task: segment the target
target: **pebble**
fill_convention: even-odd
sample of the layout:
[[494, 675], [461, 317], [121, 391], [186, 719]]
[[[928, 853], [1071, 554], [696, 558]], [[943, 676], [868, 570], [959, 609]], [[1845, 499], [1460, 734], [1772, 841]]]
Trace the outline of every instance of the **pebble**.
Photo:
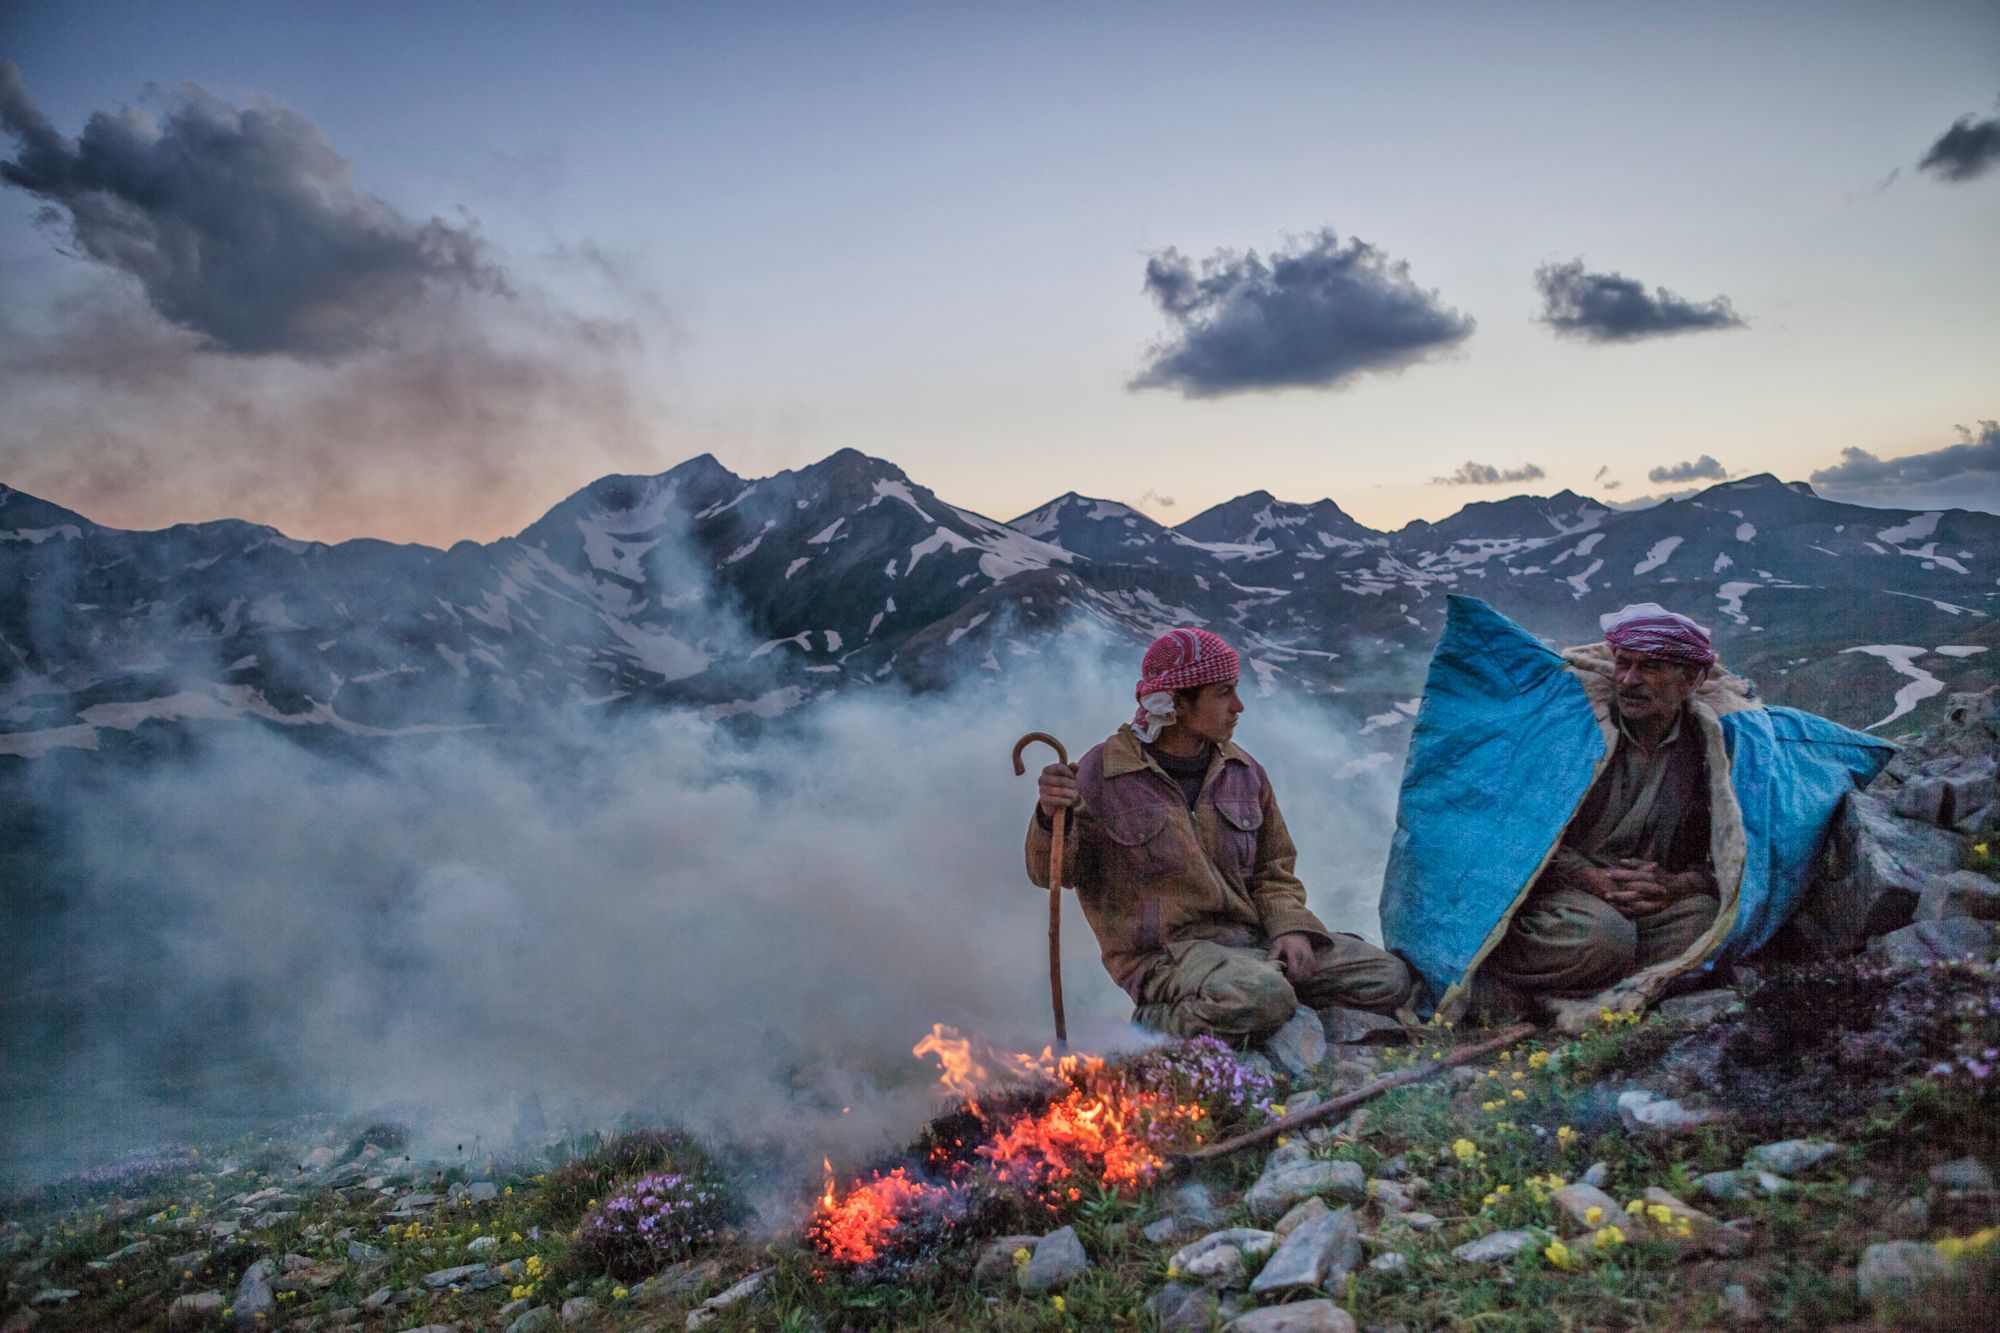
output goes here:
[[1367, 1264], [1370, 1270], [1379, 1273], [1393, 1273], [1401, 1271], [1409, 1265], [1408, 1257], [1400, 1251], [1388, 1251], [1377, 1256]]
[[987, 1245], [974, 1265], [973, 1276], [975, 1286], [987, 1287], [1010, 1283], [1014, 1280], [1016, 1265], [1014, 1257], [1018, 1251], [1027, 1250], [1031, 1255], [1039, 1237], [1032, 1235], [1009, 1235], [998, 1238]]
[[178, 1296], [169, 1306], [167, 1312], [167, 1328], [174, 1333], [187, 1329], [205, 1328], [219, 1320], [225, 1299], [218, 1290]]
[[1226, 1286], [1241, 1280], [1247, 1271], [1246, 1258], [1259, 1257], [1269, 1253], [1276, 1247], [1278, 1239], [1272, 1232], [1249, 1228], [1229, 1228], [1205, 1235], [1177, 1252], [1170, 1261], [1169, 1268], [1177, 1276]]
[[1674, 997], [1663, 1002], [1658, 1007], [1658, 1013], [1672, 1021], [1697, 1025], [1708, 1025], [1731, 1010], [1740, 1007], [1741, 999], [1733, 989], [1721, 988], [1695, 992]]
[[1782, 1176], [1791, 1176], [1810, 1169], [1838, 1153], [1841, 1145], [1833, 1141], [1814, 1139], [1795, 1139], [1761, 1145], [1750, 1150], [1745, 1157], [1745, 1168], [1766, 1170]]
[[1315, 1196], [1296, 1205], [1272, 1226], [1273, 1233], [1282, 1238], [1287, 1237], [1300, 1226], [1319, 1217], [1328, 1215], [1332, 1210], [1323, 1199]]
[[1619, 1095], [1617, 1105], [1621, 1120], [1630, 1132], [1686, 1133], [1715, 1120], [1717, 1114], [1710, 1110], [1691, 1107], [1676, 1099], [1664, 1099], [1649, 1091], [1633, 1090]]
[[1687, 1220], [1692, 1234], [1688, 1239], [1690, 1247], [1721, 1257], [1733, 1257], [1746, 1253], [1750, 1247], [1750, 1238], [1742, 1232], [1724, 1225], [1709, 1215], [1690, 1207], [1672, 1194], [1656, 1187], [1647, 1187], [1640, 1196], [1645, 1203], [1667, 1207], [1676, 1220]]
[[1760, 1319], [1761, 1311], [1745, 1286], [1739, 1283], [1731, 1283], [1724, 1286], [1721, 1296], [1723, 1306], [1732, 1318], [1742, 1323], [1754, 1323]]
[[1471, 1263], [1501, 1263], [1512, 1258], [1535, 1244], [1537, 1240], [1536, 1234], [1527, 1230], [1508, 1230], [1489, 1235], [1456, 1247], [1452, 1252], [1454, 1258]]
[[698, 1329], [720, 1318], [725, 1310], [759, 1294], [775, 1270], [767, 1268], [754, 1273], [707, 1300], [699, 1307], [689, 1313], [684, 1327], [689, 1330]]
[[350, 1262], [360, 1263], [378, 1260], [385, 1257], [385, 1251], [378, 1247], [354, 1240], [348, 1240], [345, 1252]]
[[[587, 1297], [572, 1297], [564, 1301], [560, 1309], [560, 1320], [565, 1326], [581, 1323], [591, 1315], [597, 1307], [597, 1301]], [[696, 1327], [691, 1313], [688, 1327]]]
[[[1622, 1222], [1624, 1218], [1623, 1208], [1615, 1199], [1597, 1187], [1578, 1182], [1564, 1186], [1556, 1190], [1553, 1195], [1554, 1202], [1580, 1227], [1593, 1227]], [[1594, 1223], [1588, 1219], [1591, 1208], [1597, 1209], [1597, 1219]]]
[[1208, 1333], [1217, 1315], [1219, 1302], [1213, 1292], [1170, 1281], [1151, 1297], [1147, 1304], [1156, 1319], [1161, 1333]]
[[1994, 1187], [1994, 1179], [1987, 1167], [1976, 1158], [1962, 1157], [1931, 1168], [1928, 1174], [1931, 1181], [1942, 1188], [1957, 1191], [1991, 1191]]
[[456, 1284], [461, 1284], [486, 1267], [482, 1264], [468, 1264], [427, 1273], [422, 1280], [425, 1285], [434, 1289], [440, 1289]]
[[1146, 1240], [1155, 1244], [1163, 1243], [1175, 1237], [1182, 1224], [1180, 1219], [1171, 1215], [1157, 1219], [1142, 1228], [1140, 1234]]
[[1609, 1178], [1609, 1169], [1608, 1164], [1602, 1161], [1592, 1163], [1582, 1175], [1580, 1182], [1601, 1188]]
[[275, 1306], [275, 1295], [269, 1281], [273, 1266], [270, 1260], [264, 1259], [251, 1264], [244, 1272], [232, 1304], [234, 1317], [239, 1324], [252, 1322], [259, 1313], [269, 1314]]
[[37, 1306], [60, 1306], [81, 1294], [78, 1290], [51, 1287], [42, 1290], [32, 1297], [30, 1304]]
[[1356, 1326], [1351, 1316], [1328, 1299], [1318, 1299], [1254, 1310], [1240, 1315], [1226, 1327], [1236, 1333], [1355, 1333]]
[[1363, 1202], [1367, 1196], [1367, 1176], [1360, 1164], [1343, 1161], [1281, 1161], [1275, 1153], [1264, 1173], [1246, 1195], [1244, 1201], [1255, 1217], [1277, 1217], [1298, 1201], [1317, 1194], [1328, 1193], [1350, 1202]]
[[1930, 1207], [1926, 1198], [1914, 1196], [1902, 1201], [1891, 1210], [1888, 1221], [1891, 1230], [1899, 1236], [1910, 1237], [1921, 1234], [1929, 1228]]
[[1173, 1215], [1199, 1226], [1212, 1226], [1221, 1219], [1207, 1186], [1198, 1182], [1190, 1182], [1175, 1189], [1168, 1199], [1168, 1208]]
[[529, 1309], [519, 1314], [507, 1327], [507, 1333], [541, 1333], [556, 1326], [559, 1321], [559, 1315], [554, 1307], [544, 1305]]
[[1888, 1302], [1907, 1300], [1923, 1287], [1948, 1276], [1951, 1262], [1932, 1245], [1915, 1241], [1895, 1241], [1872, 1244], [1864, 1251], [1856, 1272], [1857, 1289], [1862, 1299], [1878, 1307]]
[[1319, 1015], [1312, 1010], [1301, 1006], [1285, 1024], [1264, 1043], [1265, 1052], [1274, 1063], [1294, 1077], [1305, 1077], [1326, 1057], [1327, 1043]]
[[481, 1235], [467, 1243], [466, 1247], [467, 1253], [478, 1254], [485, 1254], [498, 1247], [500, 1242], [498, 1236], [488, 1235]]
[[1091, 1263], [1073, 1226], [1065, 1226], [1039, 1239], [1034, 1246], [1030, 1262], [1021, 1272], [1019, 1283], [1022, 1290], [1030, 1293], [1044, 1291], [1065, 1285], [1091, 1268]]
[[1404, 1186], [1391, 1181], [1378, 1179], [1369, 1183], [1369, 1196], [1386, 1213], [1408, 1212], [1414, 1205], [1414, 1199], [1410, 1191]]

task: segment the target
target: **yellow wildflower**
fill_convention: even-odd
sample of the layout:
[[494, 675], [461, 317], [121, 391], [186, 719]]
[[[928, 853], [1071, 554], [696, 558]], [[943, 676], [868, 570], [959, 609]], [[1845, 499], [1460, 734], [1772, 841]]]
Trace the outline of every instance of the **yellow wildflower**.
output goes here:
[[624, 1300], [628, 1294], [628, 1289], [621, 1285], [613, 1288], [611, 1294], [612, 1300]]
[[1481, 1109], [1489, 1112], [1500, 1108], [1504, 1104], [1502, 1100], [1495, 1099], [1486, 1101], [1481, 1103]]
[[1662, 1204], [1655, 1203], [1647, 1206], [1645, 1211], [1648, 1218], [1660, 1225], [1668, 1225], [1672, 1223], [1674, 1216], [1672, 1209]]
[[1283, 1147], [1287, 1145], [1287, 1138], [1284, 1136], [1278, 1136], [1276, 1139], [1276, 1146]]
[[1675, 1233], [1680, 1238], [1689, 1238], [1692, 1234], [1692, 1227], [1689, 1217], [1681, 1216], [1676, 1220]]
[[531, 1278], [538, 1278], [544, 1274], [544, 1264], [542, 1258], [538, 1255], [530, 1255], [524, 1263], [524, 1274]]
[[1592, 1205], [1586, 1209], [1583, 1220], [1586, 1226], [1594, 1228], [1600, 1226], [1603, 1221], [1604, 1213], [1601, 1206]]
[[1643, 1212], [1646, 1206], [1643, 1200], [1639, 1199], [1633, 1199], [1626, 1204], [1625, 1211], [1628, 1215], [1637, 1215]]
[[1066, 1303], [1065, 1299], [1062, 1295], [1058, 1294], [1051, 1297], [1051, 1307], [1059, 1314], [1064, 1313], [1066, 1309]]
[[1543, 1068], [1550, 1062], [1550, 1054], [1546, 1051], [1536, 1051], [1529, 1055], [1528, 1063], [1531, 1068]]
[[1622, 1229], [1615, 1225], [1599, 1228], [1594, 1235], [1594, 1244], [1600, 1248], [1612, 1248], [1624, 1243], [1626, 1239], [1625, 1234]]
[[1561, 1240], [1553, 1240], [1544, 1248], [1543, 1253], [1553, 1267], [1565, 1270], [1573, 1265], [1573, 1259], [1571, 1253]]
[[1519, 1070], [1514, 1070], [1510, 1076], [1511, 1080], [1515, 1082], [1520, 1082], [1525, 1080], [1525, 1074]]
[[510, 1299], [515, 1301], [526, 1299], [530, 1290], [526, 1284], [515, 1284], [510, 1291]]
[[1512, 1186], [1508, 1184], [1502, 1184], [1496, 1187], [1496, 1193], [1504, 1198], [1511, 1193]]
[[1032, 1256], [1031, 1251], [1026, 1247], [1016, 1248], [1011, 1257], [1013, 1264], [1018, 1268], [1025, 1268], [1030, 1263]]
[[1496, 1204], [1499, 1200], [1500, 1196], [1495, 1192], [1490, 1192], [1482, 1198], [1482, 1205], [1490, 1207]]
[[516, 1231], [510, 1233], [508, 1239], [510, 1243], [521, 1243], [524, 1239], [520, 1232]]
[[1524, 1090], [1517, 1088], [1510, 1091], [1510, 1097], [1514, 1100], [1523, 1101], [1527, 1098]]
[[1464, 1138], [1458, 1138], [1452, 1146], [1452, 1151], [1455, 1157], [1461, 1162], [1469, 1162], [1481, 1155], [1478, 1147], [1471, 1140]]
[[1278, 1118], [1283, 1118], [1287, 1113], [1285, 1104], [1273, 1104], [1270, 1108], [1272, 1114]]
[[1180, 1271], [1177, 1265], [1170, 1263], [1167, 1270], [1167, 1276], [1169, 1280], [1176, 1279], [1179, 1275]]
[[1556, 1135], [1559, 1145], [1566, 1146], [1579, 1136], [1573, 1128], [1567, 1125], [1563, 1125], [1558, 1128]]

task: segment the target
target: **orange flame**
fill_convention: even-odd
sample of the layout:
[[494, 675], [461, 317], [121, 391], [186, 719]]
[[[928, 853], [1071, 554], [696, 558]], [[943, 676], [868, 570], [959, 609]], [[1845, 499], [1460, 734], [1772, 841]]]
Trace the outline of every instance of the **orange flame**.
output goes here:
[[832, 1258], [851, 1263], [865, 1263], [877, 1257], [882, 1243], [898, 1225], [899, 1215], [927, 1199], [942, 1196], [946, 1191], [910, 1179], [901, 1167], [884, 1176], [879, 1175], [865, 1184], [857, 1183], [845, 1199], [836, 1199], [833, 1182], [829, 1179], [822, 1203], [822, 1212], [814, 1227], [821, 1245]]

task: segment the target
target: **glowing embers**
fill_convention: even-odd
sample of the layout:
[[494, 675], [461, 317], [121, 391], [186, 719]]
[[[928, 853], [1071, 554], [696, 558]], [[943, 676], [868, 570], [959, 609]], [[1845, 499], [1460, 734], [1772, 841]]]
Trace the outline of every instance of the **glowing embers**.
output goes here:
[[942, 1085], [962, 1102], [962, 1108], [933, 1122], [918, 1153], [921, 1166], [896, 1168], [838, 1193], [831, 1172], [807, 1234], [815, 1247], [836, 1260], [858, 1265], [921, 1248], [923, 1239], [990, 1213], [1059, 1213], [1082, 1199], [1085, 1188], [1131, 1189], [1145, 1185], [1163, 1168], [1169, 1153], [1202, 1144], [1225, 1125], [1237, 1126], [1268, 1113], [1269, 1079], [1237, 1064], [1232, 1053], [1218, 1042], [1202, 1038], [1113, 1063], [1097, 1057], [1010, 1054], [983, 1048], [940, 1024], [914, 1050], [940, 1060]]

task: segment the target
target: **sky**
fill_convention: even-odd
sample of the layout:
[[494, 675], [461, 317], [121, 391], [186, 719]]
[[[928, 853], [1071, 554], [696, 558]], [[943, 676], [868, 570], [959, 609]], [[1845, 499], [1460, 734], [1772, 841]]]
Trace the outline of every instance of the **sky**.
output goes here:
[[847, 446], [890, 460], [951, 502], [1005, 521], [1067, 490], [1133, 504], [1170, 525], [1249, 490], [1336, 503], [1378, 529], [1445, 516], [1469, 501], [1570, 488], [1618, 504], [1765, 470], [1862, 504], [2000, 508], [2000, 10], [1990, 4], [1019, 4], [107, 4], [10, 0], [0, 24], [0, 481], [124, 528], [238, 516], [317, 540], [367, 536], [440, 545], [509, 535], [603, 473], [660, 471], [705, 451], [747, 477], [805, 465]]

